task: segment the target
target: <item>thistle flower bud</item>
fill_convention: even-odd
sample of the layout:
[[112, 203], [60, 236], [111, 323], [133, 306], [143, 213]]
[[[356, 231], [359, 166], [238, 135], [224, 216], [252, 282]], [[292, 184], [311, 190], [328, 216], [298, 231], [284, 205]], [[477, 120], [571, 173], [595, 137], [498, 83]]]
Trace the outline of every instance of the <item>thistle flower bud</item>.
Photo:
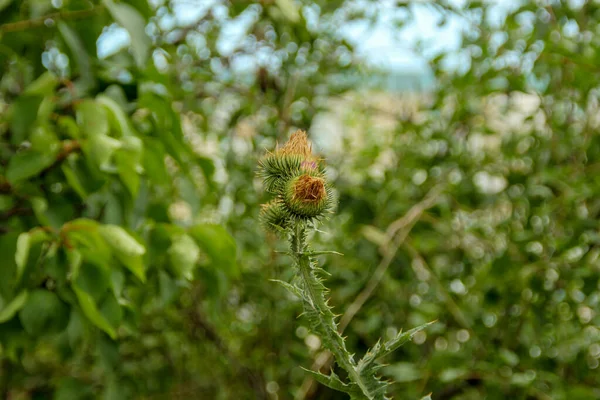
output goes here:
[[261, 206], [260, 219], [263, 225], [266, 229], [275, 233], [279, 233], [279, 231], [284, 230], [289, 226], [291, 221], [289, 215], [286, 211], [283, 203], [279, 200], [274, 200]]
[[315, 176], [308, 174], [303, 174], [288, 180], [283, 197], [285, 204], [293, 214], [299, 217], [308, 219], [322, 216], [330, 207], [331, 203], [331, 197], [324, 178], [320, 176]]

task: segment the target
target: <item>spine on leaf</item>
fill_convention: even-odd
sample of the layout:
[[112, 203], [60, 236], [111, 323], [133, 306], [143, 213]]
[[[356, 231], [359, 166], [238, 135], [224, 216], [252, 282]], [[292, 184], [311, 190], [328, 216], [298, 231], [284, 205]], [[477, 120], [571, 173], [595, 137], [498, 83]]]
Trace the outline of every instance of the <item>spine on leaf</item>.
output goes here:
[[379, 379], [377, 373], [381, 367], [376, 361], [411, 339], [414, 334], [425, 328], [427, 324], [403, 333], [382, 345], [379, 341], [358, 363], [347, 349], [344, 339], [339, 333], [335, 315], [328, 303], [327, 295], [328, 291], [324, 285], [321, 276], [326, 274], [310, 255], [336, 252], [311, 252], [307, 243], [307, 230], [312, 228], [332, 210], [334, 202], [330, 186], [325, 176], [321, 162], [312, 153], [312, 147], [304, 131], [296, 131], [282, 147], [278, 147], [274, 152], [268, 152], [260, 161], [260, 173], [266, 190], [275, 195], [275, 199], [264, 205], [261, 211], [261, 220], [265, 228], [288, 239], [297, 277], [293, 283], [279, 282], [303, 301], [304, 313], [308, 320], [313, 331], [320, 336], [322, 343], [333, 355], [338, 366], [347, 372], [349, 382], [344, 382], [332, 370], [329, 376], [316, 371], [308, 371], [317, 381], [332, 388], [349, 394], [351, 399], [387, 400], [386, 394], [388, 383]]

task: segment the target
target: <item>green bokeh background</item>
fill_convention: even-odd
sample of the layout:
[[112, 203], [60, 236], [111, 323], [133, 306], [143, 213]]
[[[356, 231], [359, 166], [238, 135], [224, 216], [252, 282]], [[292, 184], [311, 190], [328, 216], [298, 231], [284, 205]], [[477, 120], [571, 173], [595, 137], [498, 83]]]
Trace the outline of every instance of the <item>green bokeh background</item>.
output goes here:
[[[0, 399], [342, 399], [346, 396], [310, 382], [303, 370], [324, 359], [319, 339], [309, 332], [298, 301], [269, 279], [290, 280], [292, 273], [283, 242], [261, 230], [258, 221], [259, 206], [268, 198], [256, 175], [258, 157], [297, 129], [306, 129], [326, 163], [338, 200], [337, 210], [311, 239], [316, 249], [342, 252], [344, 257], [320, 256], [336, 313], [344, 314], [357, 297], [365, 300], [345, 330], [348, 345], [359, 357], [378, 340], [432, 320], [439, 321], [386, 359], [382, 374], [394, 382], [389, 393], [396, 399], [416, 399], [432, 393], [432, 399], [600, 399], [600, 240], [598, 217], [600, 210], [600, 109], [600, 5], [593, 1], [516, 1], [500, 18], [494, 2], [404, 3], [382, 7], [378, 2], [286, 0], [191, 2], [190, 7], [204, 7], [197, 20], [182, 24], [173, 19], [177, 2], [136, 0], [0, 0]], [[414, 21], [418, 7], [426, 7], [440, 25], [460, 21], [460, 47], [431, 54], [429, 43], [416, 43], [414, 51], [426, 60], [423, 71], [392, 71], [372, 65], [339, 33], [356, 20], [367, 26], [395, 8], [392, 27], [397, 30]], [[226, 35], [234, 22], [242, 25], [236, 42]], [[115, 51], [97, 56], [108, 39]]]

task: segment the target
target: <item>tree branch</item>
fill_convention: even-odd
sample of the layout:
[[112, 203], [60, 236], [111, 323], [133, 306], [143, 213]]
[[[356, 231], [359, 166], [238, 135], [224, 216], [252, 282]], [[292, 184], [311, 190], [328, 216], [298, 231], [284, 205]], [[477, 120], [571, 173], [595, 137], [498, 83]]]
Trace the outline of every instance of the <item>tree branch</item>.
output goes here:
[[99, 5], [90, 9], [73, 11], [61, 11], [36, 18], [0, 25], [0, 34], [5, 33], [16, 32], [39, 27], [47, 27], [46, 22], [48, 19], [55, 20], [59, 19], [62, 20], [71, 20], [84, 19], [94, 15], [99, 12], [104, 10], [104, 5]]
[[29, 207], [14, 207], [2, 213], [0, 213], [0, 221], [4, 221], [9, 219], [15, 216], [22, 216], [31, 215], [33, 214], [33, 210]]

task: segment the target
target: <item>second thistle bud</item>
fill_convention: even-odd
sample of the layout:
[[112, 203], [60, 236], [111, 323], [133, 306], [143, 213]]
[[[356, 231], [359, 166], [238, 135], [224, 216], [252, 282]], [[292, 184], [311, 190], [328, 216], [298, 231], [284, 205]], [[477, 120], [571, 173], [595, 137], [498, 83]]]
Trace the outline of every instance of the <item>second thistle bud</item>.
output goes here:
[[274, 200], [266, 204], [263, 204], [260, 215], [261, 221], [266, 229], [272, 232], [277, 233], [289, 227], [291, 222], [289, 214], [286, 211], [284, 204], [279, 200]]

